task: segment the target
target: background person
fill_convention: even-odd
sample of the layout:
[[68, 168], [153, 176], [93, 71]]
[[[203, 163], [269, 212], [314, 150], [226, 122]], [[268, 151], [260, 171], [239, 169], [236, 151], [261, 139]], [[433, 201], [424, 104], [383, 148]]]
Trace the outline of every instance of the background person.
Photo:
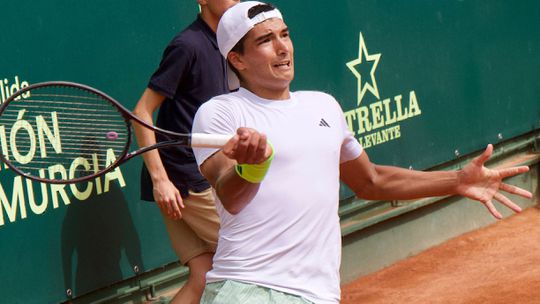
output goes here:
[[[205, 285], [205, 274], [211, 267], [212, 257], [216, 245], [219, 222], [209, 184], [200, 174], [191, 149], [182, 147], [173, 147], [165, 149], [154, 150], [144, 154], [144, 165], [141, 175], [141, 199], [149, 201], [155, 201], [159, 206], [174, 250], [182, 263], [188, 266], [190, 270], [189, 278], [184, 286], [173, 299], [172, 303], [198, 303]], [[215, 33], [219, 19], [225, 10], [240, 1], [230, 0], [198, 0], [201, 10], [196, 20], [173, 39], [165, 50], [159, 66], [151, 78], [145, 91], [135, 107], [134, 114], [149, 123], [153, 123], [153, 113], [158, 110], [156, 125], [161, 128], [181, 133], [189, 133], [195, 112], [201, 104], [214, 96], [228, 92], [226, 73], [226, 64], [218, 49]], [[162, 139], [149, 129], [134, 124], [138, 145], [142, 147], [151, 145]]]

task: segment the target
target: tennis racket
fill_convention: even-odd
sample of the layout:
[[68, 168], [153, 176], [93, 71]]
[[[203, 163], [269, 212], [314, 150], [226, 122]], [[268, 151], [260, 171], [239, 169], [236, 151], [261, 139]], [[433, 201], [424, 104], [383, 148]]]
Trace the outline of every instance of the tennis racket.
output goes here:
[[[34, 84], [20, 90], [8, 98], [0, 107], [0, 158], [8, 167], [18, 174], [35, 181], [56, 184], [66, 184], [87, 181], [109, 172], [119, 165], [138, 155], [154, 149], [178, 145], [192, 147], [221, 148], [233, 135], [195, 134], [182, 134], [154, 127], [135, 116], [118, 102], [103, 92], [85, 85], [69, 82], [54, 81]], [[135, 151], [129, 152], [133, 121], [162, 135], [167, 139], [151, 146], [143, 147]]]

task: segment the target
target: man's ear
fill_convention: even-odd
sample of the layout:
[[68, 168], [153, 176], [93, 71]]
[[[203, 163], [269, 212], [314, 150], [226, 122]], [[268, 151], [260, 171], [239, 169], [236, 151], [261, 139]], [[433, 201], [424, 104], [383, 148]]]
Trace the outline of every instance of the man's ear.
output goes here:
[[245, 66], [241, 55], [236, 52], [230, 51], [227, 57], [227, 59], [229, 62], [236, 70], [241, 71], [245, 69]]
[[197, 0], [197, 3], [202, 6], [207, 5], [207, 0]]

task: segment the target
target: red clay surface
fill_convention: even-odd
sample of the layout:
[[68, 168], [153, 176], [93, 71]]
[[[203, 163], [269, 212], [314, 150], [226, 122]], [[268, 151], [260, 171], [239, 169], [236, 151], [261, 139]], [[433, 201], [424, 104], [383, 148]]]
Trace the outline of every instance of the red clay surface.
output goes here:
[[371, 303], [465, 303], [470, 304], [479, 303], [540, 303], [540, 208], [529, 208], [521, 213], [507, 218], [485, 228], [462, 235], [410, 258], [398, 262], [380, 271], [360, 278], [342, 288], [342, 304]]

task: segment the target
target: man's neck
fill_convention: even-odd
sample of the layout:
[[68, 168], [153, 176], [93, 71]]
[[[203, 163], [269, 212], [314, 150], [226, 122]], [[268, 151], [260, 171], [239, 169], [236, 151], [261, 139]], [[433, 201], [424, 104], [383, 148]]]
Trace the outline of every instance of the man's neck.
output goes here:
[[210, 13], [209, 11], [203, 8], [202, 7], [200, 15], [202, 20], [215, 32], [217, 31], [217, 27], [219, 22], [219, 18]]
[[286, 100], [290, 99], [290, 92], [289, 87], [288, 87], [281, 89], [272, 89], [255, 86], [253, 86], [248, 83], [242, 83], [242, 87], [248, 90], [259, 97], [263, 98], [263, 99], [279, 101], [282, 100]]

